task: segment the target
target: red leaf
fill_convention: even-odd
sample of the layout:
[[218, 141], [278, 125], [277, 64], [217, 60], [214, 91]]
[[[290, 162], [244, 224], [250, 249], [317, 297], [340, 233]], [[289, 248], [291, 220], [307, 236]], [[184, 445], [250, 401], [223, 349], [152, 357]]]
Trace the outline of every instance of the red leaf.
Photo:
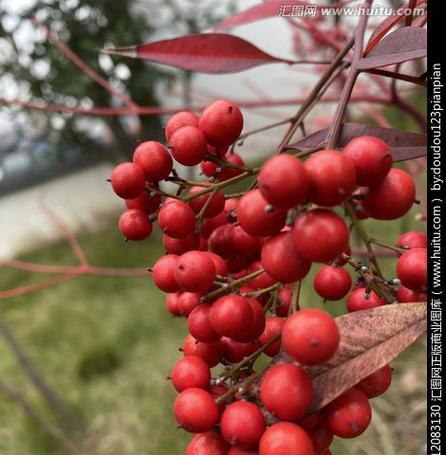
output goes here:
[[216, 33], [205, 33], [191, 35], [134, 46], [114, 49], [105, 49], [101, 52], [118, 55], [143, 59], [192, 71], [208, 73], [228, 73], [242, 71], [260, 65], [270, 63], [292, 63], [292, 61], [279, 58], [269, 55], [244, 39], [232, 35]]
[[365, 58], [360, 59], [356, 67], [359, 70], [363, 70], [381, 67], [399, 63], [427, 56], [427, 33], [425, 29], [417, 27], [402, 27], [387, 36], [380, 41]]
[[[426, 134], [415, 133], [366, 124], [350, 123], [344, 123], [337, 144], [340, 148], [345, 147], [349, 141], [356, 137], [367, 135], [375, 136], [380, 138], [390, 146], [394, 161], [404, 161], [421, 157], [426, 155], [427, 143]], [[330, 128], [325, 128], [301, 139], [294, 143], [287, 146], [286, 149], [295, 149], [305, 151], [318, 147], [323, 146]]]

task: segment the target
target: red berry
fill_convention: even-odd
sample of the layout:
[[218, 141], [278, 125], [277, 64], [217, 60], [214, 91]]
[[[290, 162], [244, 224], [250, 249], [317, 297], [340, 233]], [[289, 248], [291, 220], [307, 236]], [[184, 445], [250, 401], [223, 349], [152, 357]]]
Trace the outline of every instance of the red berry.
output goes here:
[[258, 251], [260, 247], [261, 241], [260, 237], [255, 237], [245, 232], [241, 226], [235, 226], [231, 232], [232, 238], [232, 242], [235, 248], [243, 254], [249, 254]]
[[191, 292], [206, 292], [212, 285], [216, 273], [214, 263], [207, 253], [199, 251], [190, 251], [181, 255], [177, 263], [175, 274], [175, 278], [180, 287], [185, 290]]
[[263, 306], [259, 303], [256, 299], [248, 297], [246, 299], [251, 308], [253, 315], [249, 325], [245, 329], [245, 333], [243, 336], [244, 339], [241, 341], [251, 341], [257, 339], [262, 334], [265, 329], [266, 324], [266, 320]]
[[[246, 284], [253, 289], [261, 289], [269, 287], [277, 283], [278, 281], [265, 272], [264, 272], [252, 279]], [[246, 273], [250, 274], [263, 269], [262, 263], [260, 261], [256, 261], [249, 266]]]
[[223, 347], [220, 341], [213, 342], [207, 343], [201, 342], [193, 337], [192, 335], [187, 335], [183, 343], [182, 348], [183, 352], [185, 356], [197, 356], [204, 360], [211, 368], [216, 366], [221, 360], [223, 356]]
[[327, 262], [334, 259], [338, 256], [347, 248], [349, 239], [349, 230], [343, 219], [333, 211], [325, 209], [313, 209], [302, 214], [297, 218], [292, 232], [296, 248], [299, 254], [304, 258], [312, 262]]
[[229, 447], [226, 441], [218, 434], [214, 432], [209, 432], [195, 435], [187, 447], [185, 455], [226, 455]]
[[202, 342], [208, 343], [218, 341], [220, 338], [220, 334], [216, 332], [213, 328], [211, 324], [209, 315], [213, 304], [208, 303], [206, 304], [201, 304], [194, 309], [191, 313], [188, 318], [188, 329], [192, 336]]
[[170, 253], [180, 255], [188, 251], [194, 250], [199, 248], [200, 244], [200, 237], [197, 235], [191, 234], [186, 237], [179, 239], [174, 238], [164, 234], [162, 240], [165, 249], [167, 253]]
[[208, 239], [211, 234], [212, 234], [214, 230], [223, 225], [228, 224], [228, 220], [224, 212], [223, 212], [216, 216], [216, 217], [205, 219], [204, 220], [201, 231], [201, 236], [206, 239]]
[[423, 302], [427, 302], [427, 297], [426, 293], [413, 291], [409, 289], [402, 285], [400, 285], [397, 292], [397, 301], [401, 303]]
[[[265, 323], [265, 328], [258, 340], [259, 345], [263, 346], [276, 337], [277, 335], [281, 334], [283, 326], [285, 322], [284, 318], [276, 317], [267, 317]], [[265, 349], [264, 353], [269, 356], [273, 357], [278, 354], [281, 345], [281, 341], [279, 338], [277, 341]]]
[[192, 387], [207, 389], [211, 378], [209, 365], [204, 360], [197, 356], [186, 356], [179, 360], [174, 366], [171, 373], [172, 382], [176, 390], [179, 392]]
[[122, 233], [126, 238], [131, 240], [138, 241], [143, 240], [150, 236], [152, 229], [152, 224], [148, 217], [146, 213], [140, 210], [136, 209], [127, 210], [122, 213], [119, 219], [119, 228]]
[[244, 167], [245, 165], [244, 161], [238, 154], [233, 152], [226, 156], [224, 161], [231, 165], [238, 166], [236, 167], [220, 165], [217, 167], [221, 170], [217, 174], [217, 179], [221, 182], [228, 180], [235, 177], [243, 172], [242, 170], [237, 168]]
[[241, 112], [236, 104], [229, 100], [222, 99], [214, 102], [208, 106], [206, 108], [201, 115], [199, 121], [199, 127], [206, 137], [209, 144], [220, 147], [226, 147], [234, 142], [239, 136], [243, 128], [243, 117]]
[[180, 310], [178, 304], [178, 300], [179, 294], [178, 292], [174, 292], [172, 293], [168, 293], [167, 297], [166, 298], [166, 306], [169, 312], [174, 316], [182, 316], [182, 314]]
[[304, 165], [296, 158], [287, 154], [282, 154], [268, 160], [261, 168], [258, 178], [258, 185], [265, 199], [271, 204], [280, 208], [290, 208], [295, 207], [303, 202], [307, 198], [309, 187], [309, 180]]
[[363, 207], [370, 217], [380, 220], [394, 220], [400, 218], [408, 212], [414, 203], [416, 190], [413, 178], [407, 173], [401, 169], [393, 168], [379, 185], [370, 189], [363, 199]]
[[396, 266], [397, 275], [400, 280], [402, 285], [414, 291], [425, 291], [427, 284], [427, 248], [413, 248], [403, 254], [398, 260]]
[[180, 128], [185, 126], [189, 126], [198, 127], [198, 116], [192, 112], [188, 111], [180, 111], [173, 115], [168, 121], [165, 128], [165, 132], [166, 140], [169, 142], [174, 132]]
[[327, 406], [326, 413], [326, 423], [331, 432], [339, 437], [346, 438], [353, 438], [363, 433], [370, 423], [372, 414], [369, 402], [367, 397], [360, 389], [352, 388], [343, 394]]
[[161, 208], [158, 215], [158, 224], [163, 233], [174, 238], [185, 238], [192, 234], [195, 226], [195, 218], [194, 213], [190, 207], [182, 201], [177, 200], [173, 200], [165, 203]]
[[322, 417], [319, 411], [316, 411], [298, 420], [297, 422], [300, 426], [306, 430], [310, 430], [316, 428], [322, 421]]
[[223, 346], [224, 354], [224, 358], [228, 361], [232, 363], [237, 363], [243, 360], [247, 356], [248, 356], [256, 351], [258, 347], [254, 342], [246, 343], [241, 343], [227, 337], [222, 337], [221, 342]]
[[390, 387], [392, 380], [392, 370], [390, 365], [385, 365], [358, 383], [356, 387], [366, 394], [368, 398], [373, 398], [377, 397], [381, 395]]
[[193, 310], [200, 304], [200, 300], [202, 296], [202, 293], [186, 292], [182, 292], [178, 298], [178, 307], [180, 311], [184, 316], [188, 317]]
[[207, 252], [208, 256], [211, 258], [214, 263], [214, 264], [216, 271], [216, 275], [221, 276], [227, 276], [228, 273], [226, 264], [222, 258], [218, 255], [214, 253], [210, 252]]
[[349, 291], [352, 284], [352, 280], [350, 274], [344, 269], [340, 267], [335, 267], [327, 265], [323, 265], [319, 270], [315, 276], [313, 284], [316, 291], [321, 297], [327, 300], [341, 300]]
[[196, 433], [200, 433], [208, 431], [218, 422], [219, 416], [219, 409], [211, 395], [203, 389], [197, 388], [190, 388], [181, 392], [176, 399], [174, 405], [174, 414], [179, 424], [188, 431]]
[[157, 211], [161, 203], [161, 196], [158, 194], [150, 194], [146, 191], [143, 191], [137, 198], [133, 199], [126, 199], [125, 202], [128, 209], [138, 209], [143, 211], [148, 214], [151, 214]]
[[312, 441], [315, 452], [318, 454], [328, 448], [331, 444], [334, 438], [333, 433], [329, 430], [325, 424], [322, 424], [308, 431], [308, 433]]
[[407, 249], [420, 248], [427, 248], [427, 236], [423, 232], [415, 231], [410, 231], [401, 235], [395, 244], [399, 247]]
[[226, 259], [233, 259], [237, 257], [237, 250], [234, 244], [233, 239], [233, 230], [236, 228], [231, 224], [225, 224], [218, 227], [213, 231], [209, 237], [208, 242], [209, 247], [212, 252]]
[[361, 287], [353, 290], [347, 299], [346, 305], [349, 312], [353, 312], [383, 305], [387, 303], [379, 297], [374, 291], [367, 292], [367, 289]]
[[287, 422], [280, 422], [273, 425], [266, 430], [261, 439], [259, 447], [259, 455], [314, 455], [314, 452], [311, 439], [305, 431], [299, 426], [293, 423]]
[[305, 169], [310, 180], [309, 199], [316, 204], [323, 206], [333, 206], [342, 202], [348, 198], [353, 192], [356, 186], [356, 175], [355, 166], [352, 160], [341, 152], [333, 150], [322, 150], [322, 151], [312, 154], [305, 163]]
[[288, 316], [290, 304], [291, 302], [291, 291], [289, 287], [284, 287], [279, 291], [278, 296], [278, 300], [277, 304], [276, 311], [277, 316], [284, 317]]
[[334, 319], [327, 313], [321, 310], [320, 309], [303, 309], [292, 314], [285, 323], [282, 332], [282, 343], [287, 353], [294, 359], [304, 365], [313, 365], [327, 361], [334, 355], [338, 347], [340, 339], [339, 329]]
[[231, 444], [243, 449], [251, 449], [257, 446], [264, 431], [266, 426], [264, 417], [258, 406], [253, 403], [242, 401], [238, 401], [227, 406], [221, 418], [221, 431], [224, 439]]
[[189, 126], [185, 126], [178, 129], [173, 133], [169, 143], [172, 155], [178, 163], [187, 166], [195, 166], [201, 162], [207, 152], [207, 146], [206, 139], [202, 132], [197, 127]]
[[332, 265], [341, 266], [346, 265], [348, 261], [349, 260], [343, 257], [344, 253], [347, 256], [351, 256], [352, 253], [350, 245], [347, 245], [347, 246], [343, 252], [332, 262]]
[[267, 240], [262, 247], [261, 256], [261, 263], [266, 272], [273, 278], [284, 283], [294, 282], [300, 280], [307, 275], [311, 267], [311, 262], [301, 257], [296, 249], [291, 232], [282, 232]]
[[156, 262], [152, 269], [152, 277], [156, 286], [163, 291], [171, 293], [178, 291], [180, 288], [175, 278], [175, 271], [176, 267], [179, 257], [173, 254], [169, 254], [159, 258]]
[[121, 163], [115, 167], [111, 175], [110, 179], [113, 190], [118, 196], [124, 199], [132, 199], [136, 198], [144, 191], [145, 177], [142, 168], [135, 164], [131, 163]]
[[260, 390], [260, 397], [262, 402], [268, 411], [281, 420], [294, 421], [301, 417], [308, 411], [313, 399], [313, 388], [312, 383], [306, 372], [300, 367], [290, 364], [279, 364], [269, 369], [263, 379]]
[[171, 156], [167, 149], [160, 143], [155, 141], [148, 141], [140, 144], [136, 149], [133, 156], [133, 162], [137, 165], [141, 167], [145, 175], [146, 179], [152, 182], [157, 182], [166, 178], [172, 170], [173, 165], [173, 161]]
[[366, 186], [370, 187], [375, 186], [381, 182], [391, 169], [393, 161], [389, 146], [379, 138], [372, 136], [364, 136], [352, 139], [346, 146], [343, 153], [350, 158], [354, 163], [356, 170], [357, 183], [361, 186]]
[[282, 228], [286, 219], [286, 210], [274, 208], [268, 204], [259, 190], [251, 190], [241, 197], [237, 206], [237, 217], [241, 226], [248, 234], [260, 237], [273, 235], [279, 232]]
[[[225, 203], [224, 194], [222, 191], [217, 191], [213, 197], [206, 210], [204, 214], [204, 218], [212, 218], [216, 216], [223, 211]], [[202, 209], [207, 202], [210, 197], [211, 197], [211, 193], [207, 193], [200, 196], [196, 197], [188, 202], [188, 204], [196, 214], [200, 213]], [[192, 195], [200, 192], [206, 189], [201, 186], [194, 186], [189, 189], [188, 195]]]
[[253, 317], [253, 311], [247, 299], [234, 295], [228, 295], [218, 299], [213, 305], [209, 315], [211, 324], [214, 330], [223, 336], [229, 337], [240, 342], [246, 342], [245, 335], [246, 328], [249, 327]]

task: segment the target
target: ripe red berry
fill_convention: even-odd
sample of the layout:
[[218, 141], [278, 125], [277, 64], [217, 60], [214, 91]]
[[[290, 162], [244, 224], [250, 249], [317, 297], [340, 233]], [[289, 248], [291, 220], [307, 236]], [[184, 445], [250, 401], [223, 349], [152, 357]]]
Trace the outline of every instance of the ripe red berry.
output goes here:
[[137, 165], [141, 167], [145, 175], [146, 179], [152, 182], [157, 182], [166, 178], [172, 170], [173, 165], [173, 161], [171, 156], [167, 149], [160, 143], [155, 141], [148, 141], [140, 144], [136, 149], [133, 156], [133, 162]]
[[327, 262], [334, 259], [338, 256], [347, 248], [349, 240], [349, 230], [343, 219], [333, 211], [326, 209], [313, 209], [302, 214], [297, 218], [292, 231], [296, 249], [301, 256], [311, 262]]
[[197, 388], [190, 388], [181, 392], [176, 399], [174, 405], [174, 414], [179, 424], [188, 431], [196, 433], [208, 432], [218, 421], [219, 417], [219, 410], [217, 405], [211, 395], [203, 389]]
[[239, 136], [243, 128], [243, 116], [238, 106], [230, 100], [220, 99], [207, 106], [201, 115], [199, 121], [199, 127], [206, 137], [207, 141], [212, 145], [224, 148], [233, 143]]
[[237, 251], [233, 241], [233, 237], [232, 233], [235, 227], [231, 224], [225, 224], [220, 226], [219, 226], [213, 231], [209, 237], [208, 242], [209, 247], [212, 252], [216, 254], [225, 259], [234, 259], [237, 255]]
[[[282, 329], [285, 322], [284, 318], [278, 317], [267, 317], [265, 323], [265, 329], [258, 339], [259, 346], [263, 346], [269, 342], [282, 332]], [[278, 354], [281, 344], [281, 340], [279, 339], [271, 345], [266, 348], [264, 352], [267, 356], [273, 357]]]
[[284, 283], [289, 283], [297, 281], [301, 279], [307, 275], [311, 267], [311, 263], [300, 256], [295, 246], [291, 232], [282, 232], [267, 240], [264, 244], [261, 251], [261, 263], [266, 272], [273, 278]]
[[207, 343], [201, 342], [189, 334], [186, 337], [183, 343], [182, 348], [183, 352], [185, 356], [197, 356], [204, 360], [208, 364], [210, 368], [215, 367], [221, 360], [223, 356], [223, 348], [222, 344], [218, 341]]
[[372, 414], [369, 402], [367, 397], [360, 389], [352, 388], [343, 394], [327, 406], [326, 413], [326, 423], [331, 432], [337, 436], [343, 438], [353, 438], [363, 433], [370, 423]]
[[266, 426], [264, 417], [258, 406], [253, 403], [242, 401], [237, 401], [227, 406], [221, 418], [221, 431], [225, 440], [231, 444], [243, 449], [251, 449], [257, 446], [264, 431]]
[[181, 292], [178, 298], [178, 308], [182, 315], [188, 317], [193, 310], [200, 304], [200, 300], [202, 296], [202, 293], [188, 292]]
[[414, 203], [416, 190], [414, 180], [409, 174], [402, 170], [397, 168], [393, 168], [379, 185], [370, 189], [363, 199], [363, 206], [368, 215], [373, 218], [380, 220], [392, 220], [400, 218], [408, 212]]
[[176, 390], [179, 392], [192, 387], [207, 389], [211, 378], [209, 365], [204, 360], [197, 356], [186, 356], [179, 360], [174, 366], [171, 373], [172, 382]]
[[341, 300], [349, 291], [352, 284], [352, 280], [350, 275], [344, 268], [325, 265], [320, 268], [315, 277], [313, 282], [314, 288], [321, 297], [327, 300]]
[[217, 275], [221, 277], [227, 276], [228, 273], [226, 264], [222, 258], [218, 255], [214, 253], [210, 252], [207, 252], [208, 256], [211, 258], [214, 263], [214, 264], [216, 271], [216, 275]]
[[395, 244], [399, 247], [407, 249], [420, 248], [427, 248], [427, 236], [423, 232], [415, 231], [410, 231], [401, 235]]
[[227, 455], [227, 453], [229, 446], [225, 440], [218, 434], [214, 432], [208, 432], [204, 433], [196, 434], [191, 441], [187, 447], [185, 455]]
[[426, 293], [422, 292], [417, 292], [409, 289], [402, 285], [400, 285], [397, 292], [397, 301], [401, 303], [423, 302], [427, 302], [427, 297]]
[[125, 202], [128, 209], [138, 209], [143, 211], [148, 214], [154, 213], [159, 207], [161, 203], [161, 196], [158, 194], [150, 194], [146, 191], [143, 191], [137, 198], [133, 199], [126, 199]]
[[195, 218], [194, 213], [190, 207], [182, 201], [177, 200], [173, 200], [165, 203], [161, 208], [158, 215], [158, 223], [162, 232], [173, 238], [185, 238], [192, 234], [195, 226]]
[[188, 251], [194, 250], [199, 248], [200, 244], [200, 236], [193, 234], [191, 234], [186, 237], [179, 239], [174, 238], [164, 234], [162, 240], [165, 249], [167, 253], [170, 253], [180, 255]]
[[294, 359], [304, 365], [313, 365], [327, 361], [333, 356], [339, 346], [340, 336], [338, 326], [332, 317], [327, 313], [318, 309], [308, 308], [296, 312], [289, 317], [285, 323], [282, 332], [282, 343], [287, 353]]
[[413, 248], [403, 254], [398, 260], [396, 266], [397, 275], [400, 280], [402, 285], [414, 291], [425, 291], [427, 284], [427, 248]]
[[264, 198], [259, 190], [251, 190], [241, 197], [237, 206], [237, 217], [241, 226], [248, 234], [261, 237], [273, 235], [279, 232], [284, 225], [286, 218], [286, 210], [272, 207], [268, 203]]
[[273, 425], [266, 430], [261, 439], [259, 446], [259, 455], [315, 455], [311, 439], [307, 433], [299, 426], [293, 423], [287, 422], [280, 422]]
[[182, 314], [180, 310], [178, 304], [178, 300], [179, 294], [178, 292], [174, 292], [172, 293], [168, 293], [166, 299], [166, 306], [168, 311], [174, 316], [182, 316]]
[[366, 288], [361, 287], [353, 290], [347, 299], [346, 305], [349, 312], [353, 312], [383, 305], [387, 303], [379, 297], [374, 291], [367, 292]]
[[242, 338], [242, 341], [251, 341], [257, 339], [262, 334], [265, 329], [266, 321], [264, 309], [260, 302], [255, 299], [251, 297], [247, 297], [246, 299], [251, 308], [253, 315], [249, 325], [245, 329], [245, 333]]
[[366, 394], [368, 398], [373, 398], [377, 397], [381, 395], [390, 387], [392, 380], [392, 369], [389, 365], [385, 365], [358, 383], [356, 387]]
[[171, 293], [181, 290], [175, 278], [175, 271], [176, 267], [179, 257], [173, 254], [169, 254], [159, 258], [154, 265], [152, 269], [152, 277], [156, 286], [163, 291]]
[[185, 126], [189, 126], [198, 127], [198, 116], [192, 112], [188, 111], [180, 111], [173, 115], [168, 121], [165, 128], [165, 132], [166, 140], [169, 142], [174, 132], [180, 128]]
[[248, 254], [253, 253], [259, 250], [261, 243], [261, 238], [253, 236], [244, 231], [241, 226], [235, 226], [231, 232], [232, 242], [235, 248], [243, 254]]
[[375, 186], [380, 183], [391, 169], [393, 161], [389, 146], [379, 138], [372, 136], [364, 136], [352, 139], [344, 149], [344, 154], [353, 160], [356, 170], [357, 182], [359, 186], [366, 186], [370, 187]]
[[309, 199], [316, 204], [329, 207], [340, 203], [347, 199], [353, 192], [356, 186], [356, 173], [355, 166], [352, 160], [341, 152], [333, 150], [322, 150], [322, 151], [312, 154], [305, 163], [305, 169], [310, 180]]
[[[262, 272], [261, 274], [250, 280], [247, 284], [250, 287], [254, 289], [263, 289], [271, 286], [277, 283], [277, 280], [272, 277], [266, 272]], [[248, 268], [246, 273], [250, 274], [263, 269], [262, 263], [260, 261], [256, 261], [251, 264]]]
[[186, 166], [195, 166], [201, 162], [207, 152], [207, 146], [206, 139], [202, 132], [197, 127], [189, 126], [185, 126], [176, 130], [172, 135], [169, 142], [171, 154], [177, 162]]
[[247, 299], [236, 295], [229, 295], [219, 298], [213, 305], [209, 315], [211, 324], [214, 330], [223, 336], [229, 337], [240, 342], [246, 342], [246, 328], [249, 327], [253, 317], [253, 311]]
[[224, 358], [228, 361], [232, 363], [237, 363], [243, 360], [247, 356], [248, 356], [256, 351], [258, 347], [255, 342], [243, 343], [237, 342], [230, 338], [226, 337], [222, 337], [221, 342], [223, 346], [224, 354]]
[[306, 430], [310, 430], [315, 428], [323, 421], [323, 417], [319, 411], [312, 412], [314, 413], [309, 414], [302, 418], [297, 421], [298, 425], [299, 425]]
[[[216, 216], [223, 211], [225, 204], [224, 194], [223, 191], [217, 191], [210, 202], [204, 214], [204, 218], [212, 218]], [[206, 203], [211, 196], [211, 193], [207, 193], [190, 200], [188, 204], [196, 214], [200, 213]], [[193, 186], [188, 190], [188, 195], [192, 195], [201, 192], [206, 189], [201, 186]]]
[[301, 417], [308, 411], [313, 399], [313, 388], [312, 383], [306, 372], [300, 367], [290, 364], [278, 364], [268, 370], [263, 379], [260, 390], [260, 397], [262, 402], [268, 411], [281, 420], [294, 421]]
[[278, 300], [277, 304], [276, 311], [277, 316], [284, 317], [288, 316], [290, 304], [291, 302], [291, 291], [289, 287], [285, 286], [279, 291], [278, 296]]
[[333, 433], [329, 430], [325, 424], [322, 424], [308, 431], [308, 433], [312, 441], [314, 449], [316, 454], [320, 454], [322, 452], [330, 446], [334, 438]]
[[190, 251], [181, 255], [177, 263], [175, 274], [175, 278], [180, 287], [185, 290], [191, 292], [205, 292], [211, 287], [216, 274], [215, 269], [214, 262], [207, 253], [199, 251]]
[[261, 168], [258, 178], [258, 185], [265, 199], [271, 204], [280, 208], [290, 208], [295, 207], [303, 202], [307, 198], [309, 187], [309, 180], [304, 165], [296, 158], [287, 154], [282, 154], [268, 160]]
[[[240, 168], [245, 166], [244, 160], [240, 156], [239, 154], [232, 152], [225, 157], [224, 161], [228, 163], [228, 166], [220, 165], [217, 167], [221, 170], [217, 174], [218, 181], [222, 182], [230, 179], [235, 177], [243, 172]], [[236, 168], [229, 165], [237, 166]]]
[[122, 213], [119, 219], [119, 228], [122, 233], [126, 238], [131, 240], [138, 241], [143, 240], [150, 236], [152, 229], [152, 224], [148, 217], [146, 213], [140, 210], [136, 209], [127, 210]]
[[144, 173], [141, 167], [133, 163], [121, 163], [115, 167], [111, 175], [110, 179], [113, 190], [118, 196], [124, 199], [132, 199], [136, 198], [144, 191], [145, 179]]
[[218, 341], [221, 336], [213, 328], [209, 317], [212, 306], [209, 302], [205, 304], [201, 304], [194, 309], [190, 314], [188, 318], [188, 329], [192, 336], [202, 342], [208, 343]]

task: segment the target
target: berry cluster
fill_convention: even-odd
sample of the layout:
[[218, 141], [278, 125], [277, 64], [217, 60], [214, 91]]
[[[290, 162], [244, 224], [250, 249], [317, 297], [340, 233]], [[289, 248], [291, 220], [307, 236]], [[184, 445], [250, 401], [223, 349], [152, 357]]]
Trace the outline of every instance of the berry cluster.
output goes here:
[[[390, 385], [392, 371], [387, 364], [321, 410], [312, 413], [313, 387], [308, 368], [327, 362], [336, 354], [340, 341], [338, 326], [329, 314], [314, 308], [300, 309], [298, 300], [301, 280], [308, 274], [313, 263], [321, 264], [313, 283], [314, 289], [324, 300], [339, 300], [347, 296], [347, 311], [352, 312], [394, 302], [412, 302], [426, 299], [426, 237], [421, 232], [407, 232], [391, 248], [399, 255], [396, 267], [397, 279], [385, 281], [376, 262], [365, 265], [353, 259], [349, 243], [351, 227], [361, 228], [358, 219], [396, 220], [408, 212], [415, 200], [415, 186], [411, 175], [393, 165], [389, 147], [377, 137], [354, 138], [342, 151], [326, 150], [315, 151], [303, 162], [295, 155], [279, 154], [269, 159], [258, 169], [247, 168], [232, 146], [242, 131], [243, 117], [237, 105], [225, 99], [210, 104], [199, 117], [192, 112], [179, 112], [168, 121], [165, 132], [168, 146], [152, 141], [141, 143], [135, 151], [132, 163], [119, 164], [112, 173], [111, 183], [116, 194], [126, 200], [127, 209], [120, 217], [119, 228], [127, 239], [142, 240], [151, 235], [153, 222], [157, 220], [166, 254], [158, 259], [151, 270], [156, 287], [167, 293], [167, 308], [171, 314], [187, 318], [188, 333], [181, 349], [185, 356], [173, 366], [170, 378], [178, 394], [173, 412], [181, 428], [195, 434], [186, 451], [186, 455], [329, 455], [332, 437], [351, 438], [363, 433], [371, 419], [370, 399], [383, 393]], [[173, 168], [173, 160], [185, 166], [199, 166], [208, 180], [193, 182], [181, 179]], [[253, 176], [258, 177], [245, 193], [226, 195], [222, 190], [231, 184]], [[257, 373], [255, 363], [262, 354], [274, 358], [280, 352], [285, 352], [262, 371]], [[159, 188], [163, 179], [179, 186], [175, 194], [168, 194]], [[354, 286], [347, 265], [359, 275]], [[362, 237], [370, 248], [372, 241]]]

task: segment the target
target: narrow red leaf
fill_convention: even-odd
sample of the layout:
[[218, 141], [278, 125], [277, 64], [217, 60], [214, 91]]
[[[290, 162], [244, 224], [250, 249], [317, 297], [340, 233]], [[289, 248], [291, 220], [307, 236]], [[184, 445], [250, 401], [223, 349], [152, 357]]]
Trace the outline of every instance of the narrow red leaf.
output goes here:
[[270, 63], [292, 63], [292, 61], [279, 58], [266, 53], [244, 39], [232, 35], [217, 33], [204, 33], [186, 36], [128, 47], [101, 50], [106, 53], [148, 60], [158, 63], [197, 72], [210, 73], [229, 73], [241, 71], [260, 65]]

